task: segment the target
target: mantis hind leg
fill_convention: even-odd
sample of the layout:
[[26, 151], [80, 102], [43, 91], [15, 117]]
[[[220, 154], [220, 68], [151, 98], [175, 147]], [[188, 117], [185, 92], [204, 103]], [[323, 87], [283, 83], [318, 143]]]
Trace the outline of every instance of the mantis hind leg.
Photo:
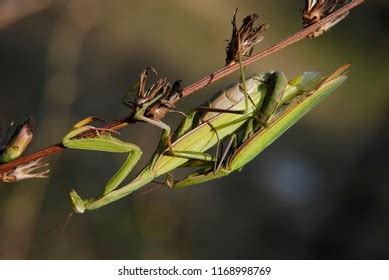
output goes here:
[[230, 173], [231, 172], [224, 168], [221, 168], [216, 174], [212, 165], [209, 167], [207, 167], [194, 172], [189, 175], [183, 179], [175, 182], [173, 183], [172, 188], [176, 189], [183, 188], [199, 184], [219, 178], [229, 175]]
[[[245, 102], [245, 108], [244, 113], [248, 113], [247, 112], [249, 109], [249, 101], [256, 109], [256, 104], [255, 104], [247, 91], [247, 88], [245, 74], [245, 68], [242, 64], [241, 54], [241, 50], [239, 48], [238, 53], [238, 60], [240, 72], [240, 78], [242, 85], [240, 88], [241, 92], [244, 94]], [[251, 55], [252, 50], [251, 48], [250, 55]], [[240, 47], [240, 42], [239, 45]]]
[[235, 147], [236, 149], [237, 143], [237, 138], [236, 134], [233, 134], [227, 144], [227, 146], [224, 151], [214, 171], [214, 175], [215, 175], [219, 172], [222, 167], [223, 163], [228, 159], [228, 156]]
[[[203, 153], [196, 153], [180, 152], [180, 154], [176, 154], [176, 156], [184, 156], [193, 159], [184, 167], [191, 166], [202, 166], [204, 167], [192, 173], [183, 179], [176, 182], [170, 183], [172, 188], [182, 188], [198, 184], [209, 181], [226, 176], [231, 173], [228, 167], [228, 159], [237, 144], [237, 137], [234, 133], [231, 137], [224, 152], [218, 162], [215, 158], [210, 155]], [[198, 160], [201, 160], [201, 165], [198, 165]], [[217, 163], [216, 169], [214, 163]]]

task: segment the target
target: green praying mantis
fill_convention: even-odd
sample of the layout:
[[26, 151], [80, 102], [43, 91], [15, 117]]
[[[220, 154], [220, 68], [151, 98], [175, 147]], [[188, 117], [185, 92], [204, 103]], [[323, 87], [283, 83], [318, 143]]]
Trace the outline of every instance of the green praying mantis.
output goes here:
[[[72, 210], [77, 213], [83, 213], [87, 210], [97, 209], [126, 196], [149, 183], [161, 175], [168, 174], [177, 168], [189, 166], [203, 166], [203, 168], [180, 181], [171, 183], [171, 188], [181, 188], [218, 178], [240, 169], [249, 162], [323, 99], [332, 92], [347, 79], [345, 72], [349, 65], [345, 65], [327, 77], [322, 77], [316, 72], [307, 72], [288, 83], [286, 78], [281, 72], [273, 72], [256, 74], [247, 79], [242, 79], [242, 84], [235, 84], [220, 92], [210, 102], [210, 112], [200, 113], [196, 111], [191, 112], [183, 121], [175, 133], [171, 137], [170, 129], [164, 125], [159, 125], [163, 130], [159, 144], [151, 160], [141, 172], [127, 185], [119, 187], [139, 160], [142, 154], [141, 149], [136, 145], [119, 140], [103, 129], [97, 129], [86, 124], [92, 119], [87, 119], [77, 123], [72, 131], [63, 138], [63, 145], [69, 148], [102, 151], [118, 153], [129, 153], [126, 161], [106, 185], [102, 194], [96, 197], [87, 199], [81, 198], [74, 189], [70, 194]], [[220, 160], [205, 152], [227, 137], [231, 137], [229, 148], [225, 152]], [[74, 138], [90, 129], [104, 132], [93, 138]], [[217, 168], [211, 168], [217, 163]]]
[[[274, 113], [278, 107], [278, 102], [274, 100], [275, 105], [268, 105], [268, 109], [272, 109], [272, 114], [267, 116], [270, 120], [264, 125], [260, 121], [260, 127], [252, 125], [253, 118], [246, 125], [246, 129], [239, 142], [237, 135], [233, 134], [227, 146], [225, 155], [221, 159], [219, 166], [215, 171], [211, 165], [204, 162], [205, 167], [191, 174], [184, 179], [174, 183], [171, 187], [178, 188], [182, 188], [205, 182], [226, 176], [235, 171], [240, 170], [274, 141], [284, 132], [294, 124], [311, 109], [343, 83], [347, 78], [345, 72], [350, 65], [344, 65], [332, 74], [321, 80], [319, 72], [307, 72], [300, 76], [290, 82], [285, 90], [283, 95], [280, 99], [280, 104], [284, 104], [293, 99], [292, 104], [282, 105], [286, 108], [279, 108], [279, 113]], [[230, 150], [232, 144], [234, 148]], [[270, 97], [274, 97], [273, 93]]]

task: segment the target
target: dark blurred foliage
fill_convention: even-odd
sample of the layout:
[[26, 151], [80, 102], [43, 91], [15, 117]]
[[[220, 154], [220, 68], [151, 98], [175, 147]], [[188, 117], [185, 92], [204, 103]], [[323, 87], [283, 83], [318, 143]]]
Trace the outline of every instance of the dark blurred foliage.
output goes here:
[[[387, 75], [389, 39], [387, 35], [389, 4], [386, 0], [368, 1], [353, 11], [348, 18], [322, 37], [298, 43], [247, 68], [250, 73], [274, 69], [284, 71], [289, 78], [308, 70], [319, 70], [326, 73], [345, 63], [352, 62], [350, 77], [346, 83], [245, 168], [227, 178], [175, 192], [162, 188], [146, 193], [139, 192], [99, 210], [73, 217], [63, 232], [59, 226], [50, 231], [51, 226], [64, 220], [69, 210], [68, 191], [74, 187], [85, 196], [98, 194], [107, 180], [120, 165], [125, 156], [93, 152], [69, 151], [46, 159], [51, 164], [51, 177], [47, 180], [33, 180], [12, 184], [0, 184], [0, 257], [24, 259], [165, 259], [169, 258], [186, 259], [222, 259], [245, 258], [298, 259], [389, 258], [389, 234], [388, 125], [389, 116]], [[182, 79], [185, 86], [212, 72], [224, 63], [225, 40], [230, 37], [230, 21], [235, 8], [239, 8], [239, 18], [256, 11], [271, 26], [259, 48], [268, 46], [301, 28], [300, 8], [305, 4], [301, 1], [180, 1], [71, 0], [67, 1], [45, 1], [45, 6], [32, 12], [0, 26], [0, 120], [4, 126], [13, 120], [19, 123], [33, 115], [38, 125], [29, 152], [58, 142], [74, 123], [85, 116], [94, 115], [109, 120], [125, 116], [129, 109], [120, 104], [120, 99], [145, 66], [152, 66], [170, 80]], [[159, 138], [160, 130], [140, 123], [123, 131], [120, 137], [140, 145], [146, 153], [136, 170], [146, 163]], [[185, 111], [238, 78], [236, 73], [183, 101], [178, 108]], [[172, 113], [166, 120], [174, 126], [181, 117]]]

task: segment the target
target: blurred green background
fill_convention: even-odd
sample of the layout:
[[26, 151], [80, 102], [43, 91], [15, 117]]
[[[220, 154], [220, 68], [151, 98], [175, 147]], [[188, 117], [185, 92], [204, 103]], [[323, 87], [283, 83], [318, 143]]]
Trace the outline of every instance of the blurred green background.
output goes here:
[[[328, 73], [343, 64], [351, 62], [352, 66], [348, 81], [240, 172], [235, 173], [226, 178], [179, 191], [162, 188], [146, 193], [139, 192], [99, 210], [74, 217], [63, 232], [59, 226], [50, 231], [51, 226], [64, 220], [69, 210], [68, 193], [72, 187], [85, 196], [97, 195], [126, 156], [95, 152], [69, 151], [46, 159], [51, 165], [50, 179], [0, 185], [0, 259], [13, 259], [224, 259], [243, 258], [298, 259], [389, 258], [389, 179], [388, 126], [389, 112], [388, 59], [389, 39], [387, 35], [389, 4], [387, 0], [366, 1], [330, 32], [316, 39], [303, 41], [247, 67], [249, 73], [280, 69], [290, 78], [309, 69]], [[255, 12], [271, 26], [257, 50], [271, 45], [301, 28], [300, 8], [304, 6], [304, 0], [296, 1], [227, 1], [215, 0], [179, 1], [71, 0], [65, 1], [13, 0], [0, 2], [0, 121], [4, 126], [14, 119], [18, 124], [32, 115], [36, 120], [35, 136], [29, 152], [57, 143], [76, 121], [91, 114], [109, 120], [125, 116], [130, 110], [120, 103], [120, 99], [145, 66], [152, 66], [170, 80], [181, 79], [187, 85], [214, 71], [224, 64], [225, 40], [230, 38], [230, 21], [235, 8], [239, 8], [239, 18]], [[137, 171], [145, 164], [158, 141], [161, 130], [144, 124], [138, 124], [122, 131], [120, 138], [139, 144], [145, 152]], [[239, 79], [235, 73], [181, 102], [178, 108], [184, 111], [202, 102], [217, 90]], [[171, 113], [166, 119], [173, 127], [179, 122], [180, 116]]]

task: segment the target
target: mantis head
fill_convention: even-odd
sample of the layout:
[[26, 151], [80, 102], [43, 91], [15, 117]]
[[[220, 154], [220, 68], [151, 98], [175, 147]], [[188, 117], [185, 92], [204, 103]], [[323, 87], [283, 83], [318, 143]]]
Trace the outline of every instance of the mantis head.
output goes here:
[[81, 214], [85, 212], [85, 203], [83, 199], [77, 194], [75, 190], [72, 190], [70, 193], [70, 200], [73, 212]]

